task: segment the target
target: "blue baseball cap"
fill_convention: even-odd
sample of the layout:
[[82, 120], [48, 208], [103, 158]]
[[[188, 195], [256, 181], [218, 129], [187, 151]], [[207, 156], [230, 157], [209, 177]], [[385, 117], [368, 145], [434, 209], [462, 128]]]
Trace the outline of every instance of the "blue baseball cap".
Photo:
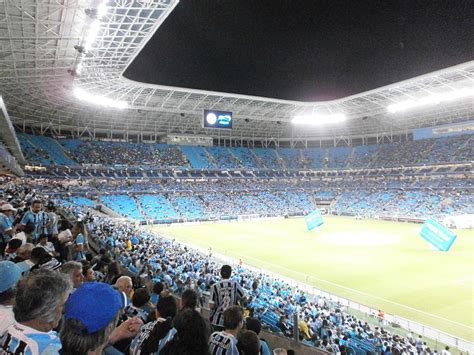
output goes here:
[[10, 261], [0, 261], [0, 293], [4, 292], [14, 287], [22, 276], [22, 270], [14, 263]]
[[119, 310], [126, 306], [126, 299], [122, 293], [106, 283], [98, 282], [85, 282], [70, 295], [65, 305], [64, 319], [75, 319], [81, 321], [86, 328], [89, 334], [94, 333], [107, 326], [116, 316]]

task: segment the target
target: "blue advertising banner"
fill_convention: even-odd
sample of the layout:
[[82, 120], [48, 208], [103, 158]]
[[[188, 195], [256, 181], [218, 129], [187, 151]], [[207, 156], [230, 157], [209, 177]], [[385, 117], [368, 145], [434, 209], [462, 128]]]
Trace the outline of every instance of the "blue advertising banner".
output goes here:
[[319, 209], [316, 209], [305, 217], [305, 222], [308, 230], [310, 231], [320, 226], [324, 223], [321, 213]]
[[423, 225], [419, 234], [428, 242], [440, 251], [448, 251], [454, 242], [457, 237], [455, 233], [434, 219], [430, 218]]

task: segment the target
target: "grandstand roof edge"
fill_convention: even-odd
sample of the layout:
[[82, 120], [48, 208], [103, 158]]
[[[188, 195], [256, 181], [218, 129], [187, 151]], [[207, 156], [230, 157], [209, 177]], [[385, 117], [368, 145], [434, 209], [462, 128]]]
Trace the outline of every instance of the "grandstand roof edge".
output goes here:
[[169, 91], [177, 91], [185, 93], [227, 97], [232, 98], [238, 98], [250, 100], [263, 101], [277, 103], [305, 106], [335, 104], [341, 103], [348, 100], [357, 98], [380, 92], [384, 90], [389, 90], [395, 88], [417, 81], [437, 76], [443, 74], [453, 72], [460, 69], [462, 70], [470, 66], [474, 66], [474, 60], [424, 74], [408, 79], [366, 91], [344, 97], [338, 99], [322, 101], [303, 101], [289, 100], [241, 94], [222, 92], [188, 88], [164, 85], [154, 84], [142, 82], [127, 78], [123, 74], [128, 67], [128, 66], [121, 72], [120, 77], [125, 83], [129, 82], [129, 83], [143, 87]]

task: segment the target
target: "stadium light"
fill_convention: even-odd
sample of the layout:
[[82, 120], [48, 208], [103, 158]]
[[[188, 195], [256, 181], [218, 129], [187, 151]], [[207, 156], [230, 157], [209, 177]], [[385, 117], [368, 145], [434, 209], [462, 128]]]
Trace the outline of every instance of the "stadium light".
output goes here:
[[85, 37], [82, 45], [86, 50], [90, 49], [95, 41], [100, 28], [101, 20], [106, 14], [108, 10], [106, 5], [106, 1], [102, 0], [97, 0], [92, 2], [92, 7], [85, 10], [86, 13], [89, 17], [89, 21], [91, 21], [88, 27], [87, 35]]
[[456, 100], [467, 97], [474, 96], [474, 90], [466, 88], [458, 90], [455, 90], [443, 93], [435, 94], [418, 99], [414, 100], [408, 100], [387, 106], [388, 113], [394, 113], [416, 108], [440, 104], [442, 102], [447, 102]]
[[330, 124], [343, 122], [346, 120], [346, 116], [340, 112], [336, 114], [328, 115], [307, 115], [297, 116], [292, 119], [292, 124], [310, 125], [314, 126]]
[[91, 94], [84, 90], [80, 88], [74, 88], [73, 92], [76, 98], [80, 100], [88, 102], [92, 104], [99, 105], [112, 108], [123, 109], [127, 108], [128, 106], [127, 102], [124, 101], [111, 99], [103, 96], [95, 95]]

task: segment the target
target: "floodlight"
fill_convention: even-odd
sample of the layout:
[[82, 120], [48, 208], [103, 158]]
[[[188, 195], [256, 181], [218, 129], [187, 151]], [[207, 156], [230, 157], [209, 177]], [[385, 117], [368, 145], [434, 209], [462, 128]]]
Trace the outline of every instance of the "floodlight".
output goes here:
[[321, 125], [344, 122], [346, 120], [346, 116], [340, 112], [336, 114], [326, 115], [307, 115], [297, 116], [293, 118], [292, 123], [295, 124], [300, 124], [316, 126]]
[[96, 39], [100, 26], [100, 21], [98, 20], [94, 20], [89, 27], [87, 35], [84, 40], [82, 47], [84, 47], [86, 50], [91, 48]]
[[80, 100], [88, 102], [92, 104], [108, 107], [120, 109], [124, 109], [128, 107], [128, 103], [124, 101], [111, 99], [103, 96], [95, 95], [91, 94], [84, 90], [80, 88], [74, 88], [73, 92], [76, 98]]
[[474, 96], [474, 89], [465, 88], [458, 90], [453, 90], [448, 92], [435, 94], [418, 99], [410, 100], [403, 101], [398, 103], [387, 106], [388, 113], [394, 113], [420, 107], [436, 105], [445, 102], [453, 101], [459, 99]]
[[97, 17], [99, 20], [104, 17], [107, 12], [108, 9], [104, 0], [97, 8]]

